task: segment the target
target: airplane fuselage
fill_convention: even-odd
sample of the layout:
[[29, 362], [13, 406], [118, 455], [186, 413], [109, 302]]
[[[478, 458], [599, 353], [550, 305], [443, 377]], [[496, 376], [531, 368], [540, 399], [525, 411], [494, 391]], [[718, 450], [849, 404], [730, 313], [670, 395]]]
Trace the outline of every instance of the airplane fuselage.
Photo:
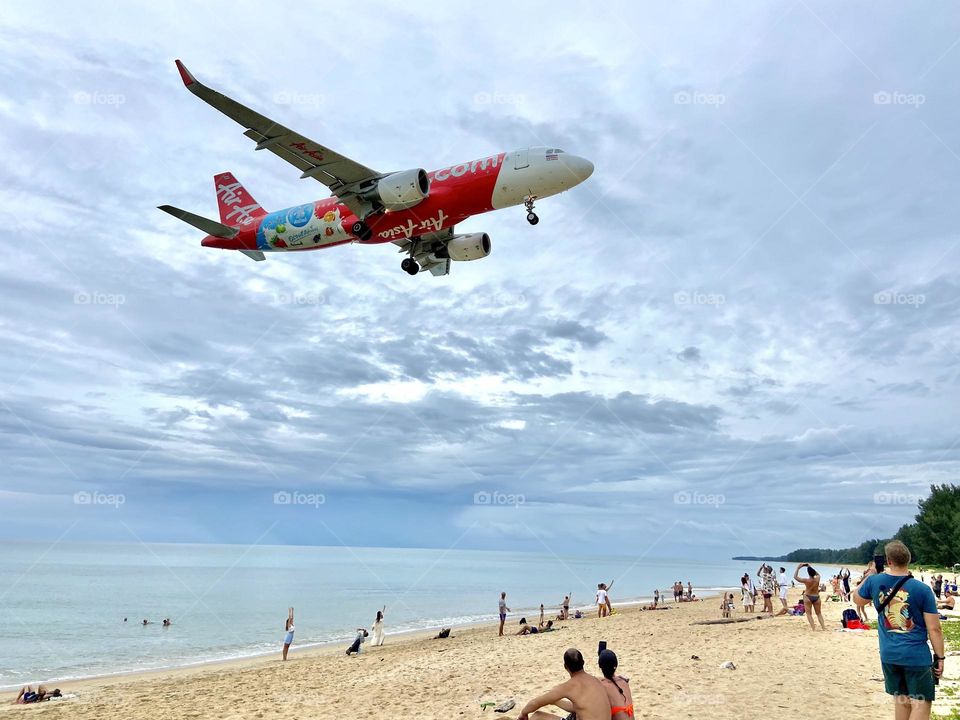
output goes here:
[[368, 216], [365, 221], [370, 231], [369, 239], [362, 240], [350, 231], [359, 218], [334, 196], [255, 217], [247, 212], [231, 186], [218, 185], [217, 190], [221, 202], [233, 206], [239, 234], [232, 238], [208, 236], [201, 242], [203, 246], [239, 250], [257, 250], [263, 252], [310, 250], [355, 242], [374, 244], [407, 240], [450, 228], [471, 216], [506, 207], [523, 204], [528, 198], [543, 198], [563, 192], [586, 180], [593, 171], [593, 163], [555, 148], [534, 147], [498, 154], [429, 172], [430, 186], [428, 196], [412, 207], [403, 210], [387, 211]]

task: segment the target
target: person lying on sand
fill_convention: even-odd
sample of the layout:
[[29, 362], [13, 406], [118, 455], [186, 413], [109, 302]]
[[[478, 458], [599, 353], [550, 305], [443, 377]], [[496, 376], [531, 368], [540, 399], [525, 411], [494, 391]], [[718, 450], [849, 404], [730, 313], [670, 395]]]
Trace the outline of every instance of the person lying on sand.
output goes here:
[[27, 685], [22, 688], [13, 704], [30, 704], [61, 697], [61, 691], [55, 688], [52, 693], [48, 693], [44, 685], [39, 685], [35, 692], [31, 686]]
[[577, 720], [611, 720], [611, 704], [607, 696], [607, 691], [598, 679], [584, 672], [584, 658], [578, 649], [570, 648], [563, 655], [564, 667], [570, 676], [568, 680], [528, 702], [521, 711], [518, 720], [559, 720], [560, 716], [539, 710], [544, 706], [553, 705], [569, 713], [575, 713]]
[[359, 655], [361, 651], [361, 645], [369, 635], [368, 631], [363, 628], [358, 628], [356, 637], [350, 647], [346, 651], [346, 655], [356, 654]]
[[525, 623], [515, 635], [528, 635], [554, 631], [553, 620], [548, 620], [544, 627], [540, 628]]

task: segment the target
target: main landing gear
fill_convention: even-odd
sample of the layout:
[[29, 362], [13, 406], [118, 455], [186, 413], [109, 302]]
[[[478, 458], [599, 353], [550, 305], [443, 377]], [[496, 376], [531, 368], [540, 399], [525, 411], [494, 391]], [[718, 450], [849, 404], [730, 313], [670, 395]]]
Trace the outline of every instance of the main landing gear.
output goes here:
[[402, 261], [401, 265], [401, 269], [411, 275], [415, 275], [419, 273], [421, 269], [419, 265], [415, 259], [410, 256]]
[[362, 241], [367, 241], [371, 238], [372, 234], [371, 230], [365, 222], [358, 220], [351, 225], [351, 233]]
[[533, 212], [534, 206], [535, 196], [530, 196], [523, 202], [527, 212], [526, 220], [532, 225], [536, 225], [539, 221], [539, 217]]

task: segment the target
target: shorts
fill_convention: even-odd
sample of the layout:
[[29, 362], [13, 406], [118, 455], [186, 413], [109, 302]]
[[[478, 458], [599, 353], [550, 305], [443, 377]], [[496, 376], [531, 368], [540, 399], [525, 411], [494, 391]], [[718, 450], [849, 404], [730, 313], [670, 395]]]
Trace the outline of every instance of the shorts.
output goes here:
[[500, 613], [499, 616], [501, 622], [504, 622], [506, 619], [507, 615], [504, 613]]
[[913, 699], [917, 699], [932, 702], [935, 698], [935, 688], [934, 677], [931, 666], [907, 666], [885, 663], [881, 663], [885, 682], [885, 689], [888, 694], [898, 696], [908, 696]]
[[293, 644], [292, 643], [294, 635], [293, 632], [287, 632], [284, 638], [284, 644], [287, 645]]
[[780, 599], [784, 600], [788, 599], [787, 598], [788, 589], [787, 586], [783, 586], [780, 590], [779, 595]]
[[765, 599], [769, 599], [772, 597], [772, 593], [768, 592], [763, 592], [763, 596]]

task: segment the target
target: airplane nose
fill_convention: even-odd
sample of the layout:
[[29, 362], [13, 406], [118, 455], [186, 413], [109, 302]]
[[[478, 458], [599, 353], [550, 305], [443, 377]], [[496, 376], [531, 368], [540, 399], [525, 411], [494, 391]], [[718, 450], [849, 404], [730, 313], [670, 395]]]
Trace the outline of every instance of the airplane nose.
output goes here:
[[584, 181], [591, 176], [594, 170], [594, 166], [592, 162], [584, 158], [573, 155], [567, 155], [564, 159], [564, 163], [572, 175], [576, 178], [578, 183]]

